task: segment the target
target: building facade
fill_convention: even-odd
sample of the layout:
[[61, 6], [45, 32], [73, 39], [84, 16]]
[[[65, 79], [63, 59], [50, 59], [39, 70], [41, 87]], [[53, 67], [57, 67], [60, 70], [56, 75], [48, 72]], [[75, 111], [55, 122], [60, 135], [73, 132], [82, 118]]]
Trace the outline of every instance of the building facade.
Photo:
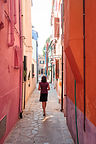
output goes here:
[[[61, 39], [61, 44], [63, 47], [62, 51], [63, 63], [63, 75], [62, 79], [63, 85], [63, 94], [64, 100], [63, 102], [64, 114], [66, 117], [68, 127], [75, 142], [75, 143], [86, 144], [91, 144], [89, 143], [95, 144], [96, 142], [96, 121], [95, 113], [96, 111], [95, 107], [96, 103], [95, 100], [96, 90], [95, 79], [96, 79], [95, 75], [96, 69], [96, 60], [95, 56], [96, 48], [96, 42], [95, 38], [96, 32], [96, 24], [95, 20], [94, 15], [96, 11], [96, 4], [95, 0], [91, 1], [79, 0], [80, 1], [72, 0], [62, 0], [61, 5], [61, 26], [62, 30]], [[51, 24], [56, 25], [54, 22], [55, 15], [54, 10], [57, 11], [56, 23], [58, 24], [60, 20], [59, 21], [59, 17], [58, 10], [60, 6], [59, 4], [60, 0], [53, 0], [52, 3], [52, 13], [51, 18], [54, 21], [51, 20]], [[57, 74], [57, 79], [59, 74], [58, 70], [60, 58], [58, 61], [56, 58]], [[55, 32], [57, 30], [57, 34], [59, 33], [60, 35], [59, 31], [58, 26], [54, 28]], [[58, 40], [60, 40], [58, 39], [59, 35], [57, 35], [57, 39]], [[56, 46], [60, 43], [57, 42]], [[60, 46], [58, 50], [60, 51]], [[54, 35], [54, 39], [55, 37], [56, 35]]]
[[0, 82], [1, 80], [0, 91], [0, 144], [2, 144], [5, 138], [8, 134], [17, 121], [20, 115], [21, 119], [22, 117], [22, 112], [28, 98], [30, 96], [36, 85], [36, 77], [35, 77], [33, 72], [36, 66], [36, 64], [35, 63], [33, 67], [34, 60], [32, 60], [32, 32], [31, 15], [31, 11], [32, 1], [30, 0], [17, 0], [19, 1], [13, 0], [4, 0], [0, 1], [0, 61], [1, 69]]
[[95, 144], [96, 142], [96, 119], [95, 115], [96, 111], [95, 107], [96, 103], [95, 101], [96, 91], [96, 87], [95, 83], [96, 77], [95, 78], [96, 68], [96, 60], [95, 56], [96, 48], [96, 42], [95, 38], [96, 32], [96, 20], [94, 19], [94, 15], [96, 11], [96, 1], [94, 0], [92, 2], [88, 0], [88, 1], [83, 0], [75, 1], [77, 0], [68, 1], [70, 0], [65, 0], [64, 3], [64, 48], [66, 56], [66, 67], [64, 71], [66, 71], [66, 95], [67, 93], [66, 100], [66, 108], [67, 124], [75, 142], [75, 143], [86, 144], [91, 144], [89, 143]]
[[[23, 85], [23, 108], [25, 108], [25, 105], [28, 98], [29, 98], [36, 86], [36, 75], [33, 76], [33, 75], [36, 65], [35, 61], [32, 58], [33, 51], [32, 44], [32, 30], [31, 15], [32, 1], [30, 0], [22, 0], [22, 39], [23, 43], [22, 41], [23, 49], [23, 82], [24, 80]], [[34, 86], [33, 84], [34, 82]]]
[[36, 82], [38, 82], [38, 33], [33, 27], [32, 29], [32, 45], [33, 51], [32, 58], [34, 61], [34, 63], [35, 67], [33, 72], [34, 72], [36, 78]]
[[52, 61], [53, 72], [54, 74], [54, 65], [55, 67], [55, 80], [53, 77], [54, 88], [55, 86], [57, 91], [58, 97], [60, 102], [61, 101], [62, 89], [62, 52], [61, 37], [62, 32], [61, 25], [61, 5], [62, 1], [60, 0], [52, 0], [52, 7], [51, 18], [52, 34], [51, 42], [53, 43], [51, 43], [52, 49], [52, 59], [53, 63]]
[[43, 75], [45, 75], [45, 57], [43, 55], [39, 55], [38, 58], [38, 69], [39, 77]]
[[22, 111], [22, 58], [21, 31], [21, 5], [20, 0], [16, 1], [17, 0], [4, 0], [0, 1], [0, 66], [1, 64], [0, 73], [0, 144], [2, 144], [5, 138], [8, 134], [18, 119], [19, 116]]

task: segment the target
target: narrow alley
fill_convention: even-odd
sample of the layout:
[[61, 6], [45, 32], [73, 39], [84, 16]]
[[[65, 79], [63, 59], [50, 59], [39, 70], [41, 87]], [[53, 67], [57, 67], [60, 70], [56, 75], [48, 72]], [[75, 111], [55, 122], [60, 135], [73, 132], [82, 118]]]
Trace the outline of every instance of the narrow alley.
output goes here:
[[39, 91], [37, 90], [38, 84], [37, 86], [33, 93], [27, 102], [25, 110], [23, 112], [23, 118], [19, 120], [18, 121], [15, 126], [12, 130], [11, 132], [5, 140], [4, 144], [74, 144], [66, 124], [66, 118], [65, 118], [63, 113], [61, 112], [60, 111], [60, 105], [58, 102], [57, 94], [55, 89], [54, 89], [53, 85], [50, 85], [51, 89], [49, 92], [47, 107], [46, 112], [46, 117], [44, 118], [43, 116], [41, 104], [39, 101]]
[[[96, 21], [95, 17], [96, 9], [96, 0], [25, 0], [0, 0], [0, 144], [75, 144], [96, 144]], [[48, 91], [49, 89], [49, 93], [46, 111], [45, 110]], [[39, 90], [41, 90], [41, 98], [38, 89], [38, 84], [39, 80]], [[40, 96], [40, 101], [44, 102], [42, 104], [38, 101]], [[42, 110], [42, 105], [43, 105], [44, 114]], [[42, 116], [46, 114], [46, 117]]]

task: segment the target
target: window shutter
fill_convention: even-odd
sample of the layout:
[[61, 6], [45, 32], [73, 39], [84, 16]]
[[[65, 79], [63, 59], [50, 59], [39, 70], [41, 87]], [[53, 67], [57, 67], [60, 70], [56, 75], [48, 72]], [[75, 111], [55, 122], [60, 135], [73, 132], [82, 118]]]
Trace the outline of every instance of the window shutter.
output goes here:
[[58, 17], [55, 17], [54, 20], [54, 37], [58, 39], [59, 39], [60, 33], [60, 24], [59, 26], [60, 21]]
[[14, 49], [14, 68], [17, 69], [20, 67], [20, 55], [19, 57], [20, 53], [20, 50], [18, 46], [15, 46]]

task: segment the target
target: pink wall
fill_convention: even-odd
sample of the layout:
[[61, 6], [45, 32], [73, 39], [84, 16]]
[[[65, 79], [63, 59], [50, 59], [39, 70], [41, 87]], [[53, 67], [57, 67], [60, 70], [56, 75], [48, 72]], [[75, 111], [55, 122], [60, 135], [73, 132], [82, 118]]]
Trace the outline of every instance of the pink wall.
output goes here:
[[[7, 0], [7, 2], [5, 4], [3, 0], [1, 1], [0, 2], [0, 21], [2, 21], [4, 25], [4, 28], [0, 29], [0, 122], [3, 116], [7, 115], [6, 130], [3, 137], [0, 140], [0, 144], [2, 144], [5, 138], [18, 119], [19, 113], [19, 103], [20, 79], [20, 70], [19, 66], [20, 62], [20, 48], [19, 29], [19, 0]], [[16, 16], [14, 16], [14, 15], [16, 11]], [[0, 133], [1, 135], [1, 131], [0, 129]], [[11, 10], [10, 8], [11, 5]]]

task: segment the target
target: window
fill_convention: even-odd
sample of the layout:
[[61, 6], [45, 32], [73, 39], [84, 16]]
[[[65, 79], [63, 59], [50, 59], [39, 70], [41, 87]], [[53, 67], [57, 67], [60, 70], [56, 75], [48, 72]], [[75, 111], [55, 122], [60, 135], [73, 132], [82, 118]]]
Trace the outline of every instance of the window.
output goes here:
[[30, 72], [29, 70], [28, 79], [29, 81], [30, 79]]
[[41, 74], [43, 74], [43, 69], [41, 69]]
[[56, 79], [60, 78], [59, 77], [59, 60], [56, 60]]
[[41, 59], [40, 64], [44, 64], [44, 60], [42, 60]]
[[55, 78], [55, 65], [53, 65], [53, 78]]
[[24, 81], [26, 81], [27, 71], [27, 65], [26, 67], [27, 63], [27, 58], [28, 57], [24, 56], [24, 60], [23, 65], [24, 75], [23, 73], [24, 77]]
[[54, 20], [54, 37], [56, 37], [58, 39], [60, 35], [60, 31], [59, 24], [60, 26], [60, 21], [58, 17], [55, 17]]
[[17, 69], [18, 69], [20, 65], [19, 54], [19, 48], [20, 47], [16, 46], [14, 48], [14, 68]]
[[16, 49], [15, 48], [14, 55], [14, 68], [17, 68], [18, 66], [18, 57]]
[[32, 79], [34, 76], [34, 64], [32, 64]]

